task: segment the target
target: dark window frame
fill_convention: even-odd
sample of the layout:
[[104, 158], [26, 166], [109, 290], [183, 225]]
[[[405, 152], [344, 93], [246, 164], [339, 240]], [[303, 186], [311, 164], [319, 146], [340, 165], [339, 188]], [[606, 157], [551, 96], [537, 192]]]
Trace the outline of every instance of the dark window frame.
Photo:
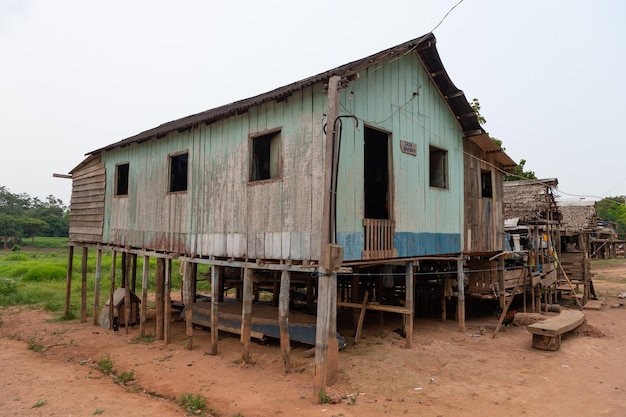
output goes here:
[[130, 165], [127, 161], [127, 163], [116, 164], [115, 175], [115, 186], [114, 195], [117, 197], [128, 197], [129, 185]]
[[251, 184], [278, 180], [282, 178], [282, 127], [269, 130], [253, 134], [249, 136], [249, 163], [248, 182]]
[[186, 192], [188, 190], [189, 168], [189, 151], [168, 155], [168, 193]]
[[493, 178], [491, 170], [481, 170], [481, 198], [493, 198]]
[[448, 159], [448, 151], [438, 147], [430, 145], [429, 148], [429, 186], [442, 189], [449, 189]]

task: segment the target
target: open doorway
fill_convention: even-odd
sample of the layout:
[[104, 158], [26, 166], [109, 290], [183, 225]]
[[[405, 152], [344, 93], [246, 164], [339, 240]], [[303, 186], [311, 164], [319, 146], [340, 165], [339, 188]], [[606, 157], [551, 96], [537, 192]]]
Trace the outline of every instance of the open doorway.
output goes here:
[[389, 184], [389, 152], [388, 148], [389, 138], [389, 134], [371, 128], [365, 127], [364, 138], [364, 196], [365, 200], [364, 217], [370, 219], [390, 219]]

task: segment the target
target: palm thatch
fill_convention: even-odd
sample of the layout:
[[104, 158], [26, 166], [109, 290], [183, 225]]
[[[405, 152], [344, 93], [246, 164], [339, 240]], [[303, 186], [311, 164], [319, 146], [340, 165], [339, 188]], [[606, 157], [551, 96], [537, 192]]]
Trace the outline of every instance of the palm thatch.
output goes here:
[[593, 202], [581, 204], [563, 204], [559, 203], [559, 210], [562, 215], [561, 230], [569, 233], [590, 232], [597, 229], [597, 220], [595, 206]]
[[558, 220], [560, 216], [555, 201], [554, 192], [558, 184], [558, 179], [544, 179], [538, 180], [508, 181], [504, 183], [503, 191], [504, 201], [504, 219], [519, 219], [519, 222], [528, 223], [542, 223], [548, 220]]

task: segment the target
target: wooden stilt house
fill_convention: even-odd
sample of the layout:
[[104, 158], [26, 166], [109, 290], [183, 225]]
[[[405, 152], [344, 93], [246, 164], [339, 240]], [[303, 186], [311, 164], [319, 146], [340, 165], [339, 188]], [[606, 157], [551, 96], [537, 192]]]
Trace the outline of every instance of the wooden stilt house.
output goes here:
[[[311, 307], [316, 305], [316, 392], [336, 378], [337, 349], [336, 326], [337, 307], [400, 313], [404, 319], [407, 345], [411, 343], [415, 307], [414, 286], [420, 272], [432, 270], [456, 275], [458, 287], [464, 289], [464, 253], [500, 251], [501, 174], [490, 163], [505, 167], [512, 162], [486, 138], [463, 92], [453, 85], [438, 55], [434, 34], [427, 35], [260, 95], [175, 120], [93, 151], [71, 173], [73, 180], [70, 225], [70, 249], [67, 310], [74, 248], [82, 248], [85, 263], [88, 248], [109, 249], [122, 256], [122, 283], [133, 282], [138, 256], [143, 257], [142, 296], [146, 297], [149, 257], [156, 257], [157, 337], [168, 341], [171, 306], [172, 261], [177, 259], [183, 272], [183, 296], [190, 347], [198, 265], [210, 265], [211, 290], [207, 323], [211, 328], [211, 353], [217, 353], [218, 319], [227, 281], [237, 288], [241, 308], [242, 359], [248, 360], [254, 310], [251, 302], [257, 287], [273, 289], [284, 362], [289, 369], [290, 299], [303, 290]], [[469, 201], [465, 189], [490, 176], [491, 200], [479, 191]], [[81, 316], [86, 319], [86, 296], [83, 292]], [[475, 217], [470, 204], [482, 210]], [[463, 218], [472, 213], [468, 226]], [[466, 151], [477, 159], [468, 160]]]
[[504, 182], [505, 243], [510, 254], [505, 262], [504, 281], [504, 292], [513, 295], [521, 282], [526, 308], [526, 300], [527, 290], [530, 294], [533, 311], [539, 311], [541, 301], [540, 298], [542, 289], [546, 298], [543, 302], [547, 305], [553, 303], [559, 278], [558, 269], [554, 262], [558, 254], [560, 238], [560, 227], [561, 215], [556, 204], [555, 194], [558, 184], [558, 179], [539, 179]]

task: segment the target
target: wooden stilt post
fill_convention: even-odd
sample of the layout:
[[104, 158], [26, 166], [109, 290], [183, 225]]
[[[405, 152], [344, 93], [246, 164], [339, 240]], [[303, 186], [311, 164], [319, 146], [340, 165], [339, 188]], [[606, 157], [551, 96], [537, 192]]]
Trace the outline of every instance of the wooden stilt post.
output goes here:
[[193, 289], [192, 281], [194, 280], [193, 273], [193, 264], [190, 262], [185, 262], [183, 269], [184, 272], [183, 277], [183, 301], [185, 309], [185, 316], [187, 343], [187, 349], [192, 351], [193, 345], [193, 306], [195, 298], [195, 294], [192, 293]]
[[73, 256], [74, 246], [68, 246], [68, 259], [66, 279], [66, 290], [65, 307], [64, 312], [66, 317], [69, 317], [71, 308], [71, 284], [72, 280], [73, 260]]
[[131, 260], [131, 283], [130, 287], [132, 292], [136, 294], [137, 269], [137, 254], [132, 253], [130, 254]]
[[290, 291], [290, 271], [282, 271], [280, 281], [280, 291], [278, 299], [279, 314], [280, 340], [281, 351], [286, 373], [290, 373], [290, 352], [291, 348], [290, 344], [289, 323], [289, 313]]
[[242, 360], [246, 363], [250, 363], [250, 353], [249, 349], [251, 334], [252, 303], [253, 293], [253, 270], [248, 267], [244, 268], [244, 273], [242, 297], [242, 314], [241, 333], [242, 355]]
[[218, 351], [218, 305], [220, 297], [220, 292], [223, 296], [223, 292], [221, 289], [221, 285], [222, 267], [213, 265], [211, 267], [211, 351], [211, 355], [217, 355]]
[[156, 282], [155, 289], [155, 303], [156, 315], [155, 338], [158, 340], [164, 340], [164, 297], [165, 275], [165, 259], [157, 256]]
[[326, 387], [333, 384], [337, 378], [338, 364], [338, 344], [336, 336], [336, 306], [337, 276], [336, 271], [331, 270], [327, 256], [330, 244], [334, 240], [332, 235], [334, 220], [331, 214], [331, 204], [333, 204], [333, 177], [332, 172], [335, 162], [333, 157], [337, 155], [335, 147], [335, 122], [339, 115], [339, 100], [340, 76], [330, 76], [328, 84], [328, 97], [327, 124], [324, 144], [325, 148], [324, 159], [322, 197], [321, 235], [320, 239], [317, 318], [316, 325], [315, 371], [314, 384], [314, 402], [320, 403], [320, 394], [325, 392]]
[[142, 280], [142, 291], [141, 302], [140, 325], [140, 336], [146, 336], [146, 324], [147, 302], [148, 283], [149, 273], [149, 259], [148, 255], [143, 257]]
[[95, 278], [94, 299], [93, 310], [93, 324], [98, 326], [99, 322], [100, 307], [99, 305], [100, 299], [101, 274], [102, 254], [102, 249], [97, 249], [96, 265]]
[[80, 318], [81, 323], [87, 323], [87, 266], [88, 252], [88, 248], [85, 246], [82, 251], [81, 277], [81, 320]]
[[405, 307], [409, 309], [409, 314], [405, 314], [403, 317], [404, 323], [404, 328], [406, 339], [406, 348], [411, 348], [412, 344], [414, 321], [415, 302], [414, 301], [414, 274], [413, 276], [414, 263], [410, 261], [406, 263], [405, 280]]
[[165, 261], [165, 274], [164, 297], [164, 338], [165, 344], [170, 344], [172, 336], [171, 329], [171, 279], [172, 263], [172, 259], [168, 258]]
[[130, 285], [131, 258], [130, 253], [124, 252], [124, 260], [125, 258], [124, 267], [124, 272], [123, 276], [125, 293], [124, 294], [124, 316], [125, 334], [128, 335], [129, 333], [130, 322], [131, 308]]
[[116, 256], [117, 252], [113, 249], [112, 256], [111, 279], [110, 293], [109, 298], [109, 329], [113, 329], [114, 322], [115, 318], [114, 296], [115, 286], [116, 264]]
[[460, 332], [465, 332], [466, 327], [465, 324], [465, 304], [464, 281], [463, 261], [461, 258], [457, 260], [457, 311], [457, 318]]

